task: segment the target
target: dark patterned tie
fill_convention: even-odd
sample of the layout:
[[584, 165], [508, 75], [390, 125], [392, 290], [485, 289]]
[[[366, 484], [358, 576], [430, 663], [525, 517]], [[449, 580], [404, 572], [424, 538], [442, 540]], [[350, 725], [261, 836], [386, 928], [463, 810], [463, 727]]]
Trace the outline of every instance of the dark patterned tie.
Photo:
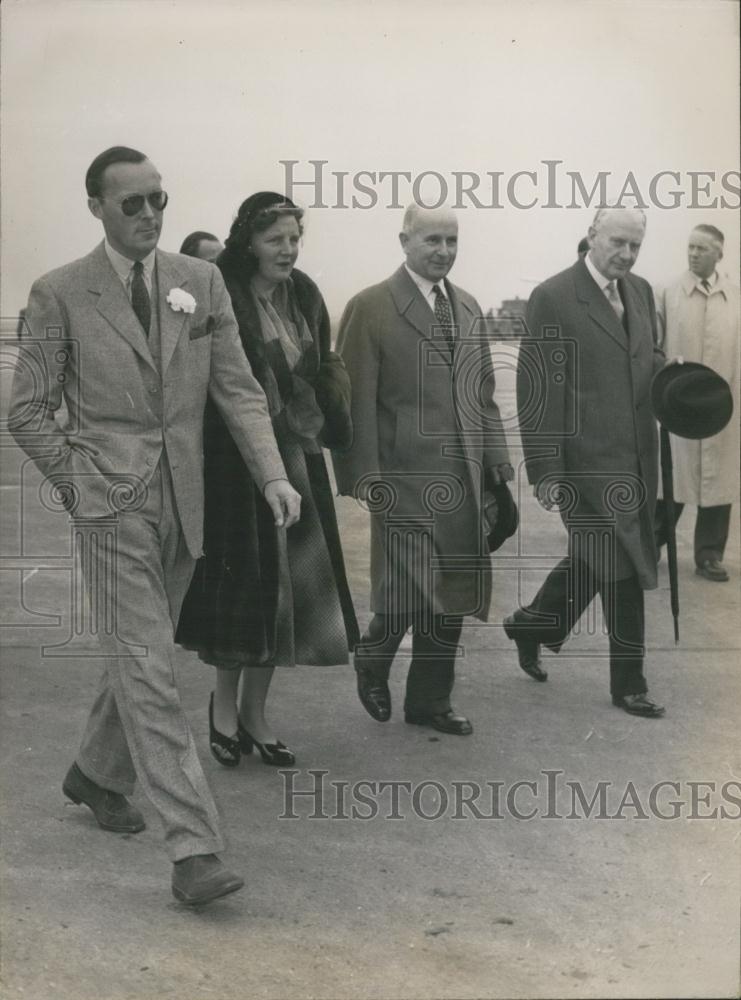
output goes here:
[[131, 286], [131, 303], [134, 311], [146, 335], [149, 335], [151, 319], [151, 302], [144, 278], [144, 268], [141, 260], [133, 263]]
[[707, 279], [702, 279], [701, 283], [702, 287], [706, 293], [707, 294], [709, 294], [711, 288], [710, 283]]
[[435, 296], [435, 300], [434, 313], [440, 327], [449, 347], [452, 351], [454, 337], [453, 336], [453, 324], [451, 308], [448, 300], [437, 283], [431, 288]]

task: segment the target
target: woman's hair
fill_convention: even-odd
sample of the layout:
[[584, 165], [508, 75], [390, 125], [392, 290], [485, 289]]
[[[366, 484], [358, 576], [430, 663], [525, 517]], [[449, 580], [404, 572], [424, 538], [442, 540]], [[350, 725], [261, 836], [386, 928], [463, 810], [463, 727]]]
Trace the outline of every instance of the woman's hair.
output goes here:
[[218, 237], [206, 231], [194, 231], [185, 238], [180, 248], [180, 253], [193, 257], [198, 257], [199, 246], [202, 241], [218, 242]]
[[300, 235], [303, 233], [302, 219], [304, 212], [289, 199], [274, 192], [258, 192], [247, 198], [240, 206], [225, 243], [224, 255], [229, 260], [239, 265], [241, 272], [251, 276], [257, 269], [257, 259], [251, 248], [251, 242], [254, 235], [266, 231], [280, 218], [289, 215], [296, 219]]

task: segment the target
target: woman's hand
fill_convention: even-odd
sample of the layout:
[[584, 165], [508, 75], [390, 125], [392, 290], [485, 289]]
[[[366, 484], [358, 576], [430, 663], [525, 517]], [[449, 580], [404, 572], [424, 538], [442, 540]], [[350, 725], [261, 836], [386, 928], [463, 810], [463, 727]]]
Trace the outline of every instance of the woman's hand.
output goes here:
[[279, 479], [268, 482], [264, 487], [263, 494], [266, 501], [272, 510], [276, 526], [289, 528], [299, 520], [300, 514], [301, 497], [285, 479]]

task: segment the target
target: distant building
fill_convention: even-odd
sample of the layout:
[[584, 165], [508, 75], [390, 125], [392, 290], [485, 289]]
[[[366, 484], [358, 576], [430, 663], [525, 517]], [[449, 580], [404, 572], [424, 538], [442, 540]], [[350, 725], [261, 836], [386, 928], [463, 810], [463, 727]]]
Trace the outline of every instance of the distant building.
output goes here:
[[524, 317], [527, 304], [527, 299], [522, 299], [517, 296], [513, 299], [504, 299], [498, 311], [498, 316], [503, 317]]
[[499, 341], [516, 340], [523, 336], [525, 330], [524, 317], [527, 304], [527, 300], [516, 297], [512, 299], [504, 299], [495, 316], [491, 307], [486, 314], [486, 333], [490, 339]]

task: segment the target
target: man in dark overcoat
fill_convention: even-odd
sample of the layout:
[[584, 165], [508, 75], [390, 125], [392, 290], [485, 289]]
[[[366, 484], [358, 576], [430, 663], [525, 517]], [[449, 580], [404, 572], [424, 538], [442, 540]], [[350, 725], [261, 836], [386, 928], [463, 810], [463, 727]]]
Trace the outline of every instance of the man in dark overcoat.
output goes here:
[[405, 631], [413, 629], [412, 658], [406, 685], [405, 718], [408, 723], [427, 725], [444, 732], [467, 736], [473, 730], [470, 721], [452, 710], [450, 699], [454, 681], [454, 661], [465, 615], [486, 621], [491, 593], [491, 571], [482, 512], [483, 489], [513, 477], [499, 411], [493, 397], [494, 376], [480, 308], [471, 296], [445, 279], [456, 258], [458, 233], [457, 217], [447, 209], [430, 210], [414, 205], [407, 210], [400, 239], [406, 261], [388, 280], [360, 292], [347, 306], [341, 322], [337, 348], [352, 379], [353, 447], [333, 456], [339, 492], [365, 501], [371, 513], [371, 621], [355, 652], [359, 699], [372, 717], [385, 722], [392, 712], [387, 677]]
[[528, 337], [521, 346], [518, 364], [518, 411], [528, 477], [543, 507], [558, 506], [569, 534], [569, 554], [552, 570], [532, 602], [505, 620], [505, 633], [517, 643], [520, 666], [539, 682], [548, 678], [538, 656], [541, 643], [557, 652], [597, 592], [601, 598], [610, 647], [610, 687], [613, 704], [630, 713], [651, 718], [662, 716], [665, 710], [648, 698], [644, 671], [644, 590], [657, 587], [657, 563], [653, 527], [658, 471], [657, 432], [649, 398], [652, 377], [666, 361], [657, 343], [656, 315], [651, 287], [645, 280], [630, 273], [645, 234], [645, 214], [638, 209], [612, 208], [598, 210], [588, 234], [589, 250], [585, 257], [534, 289], [527, 308]]

